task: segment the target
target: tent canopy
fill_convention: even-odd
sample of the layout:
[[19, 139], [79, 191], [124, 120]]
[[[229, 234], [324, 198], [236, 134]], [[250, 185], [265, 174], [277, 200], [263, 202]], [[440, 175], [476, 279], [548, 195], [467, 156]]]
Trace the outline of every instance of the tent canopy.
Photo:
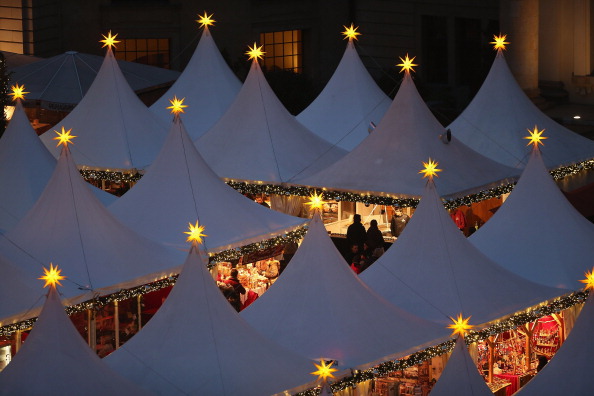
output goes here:
[[343, 56], [336, 70], [324, 89], [312, 103], [297, 116], [297, 120], [322, 138], [346, 150], [350, 151], [369, 135], [369, 128], [371, 123], [378, 124], [390, 106], [391, 100], [377, 85], [364, 66], [355, 49], [354, 42], [350, 38]]
[[276, 96], [268, 84], [257, 61], [254, 60], [247, 78], [232, 105], [216, 124], [194, 143], [208, 164], [220, 177], [229, 179], [280, 183], [285, 182], [297, 175], [306, 175], [324, 168], [335, 161], [346, 153], [343, 149], [333, 146], [304, 127], [289, 113]]
[[314, 359], [326, 359], [337, 360], [339, 367], [361, 368], [371, 366], [380, 362], [404, 356], [444, 340], [447, 331], [444, 327], [412, 315], [389, 303], [367, 287], [349, 267], [334, 245], [324, 227], [320, 216], [316, 214], [312, 220], [308, 232], [289, 265], [266, 293], [242, 311], [241, 315], [255, 328], [271, 339], [295, 351]]
[[456, 139], [455, 135], [449, 140], [446, 131], [432, 114], [420, 96], [408, 71], [396, 96], [390, 107], [375, 130], [360, 144], [348, 154], [327, 168], [309, 177], [300, 175], [292, 180], [293, 183], [358, 192], [372, 192], [411, 196], [421, 196], [423, 191], [417, 177], [421, 162], [431, 158], [439, 162], [439, 166], [449, 171], [440, 175], [440, 192], [445, 196], [462, 195], [499, 184], [505, 179], [517, 176], [519, 171], [499, 164], [475, 152]]
[[532, 130], [536, 125], [539, 130], [545, 129], [544, 136], [550, 137], [551, 146], [542, 154], [547, 168], [553, 168], [589, 159], [594, 157], [594, 142], [575, 133], [560, 125], [541, 112], [524, 93], [515, 80], [505, 60], [502, 50], [499, 50], [490, 71], [480, 90], [464, 111], [448, 127], [456, 138], [483, 155], [508, 166], [522, 168], [528, 160], [524, 137], [528, 135], [527, 129]]
[[193, 141], [199, 137], [214, 125], [230, 106], [241, 87], [241, 83], [229, 67], [217, 48], [208, 27], [205, 25], [201, 38], [193, 55], [183, 72], [166, 93], [150, 107], [151, 111], [163, 121], [168, 122], [173, 118], [167, 108], [170, 104], [169, 100], [175, 96], [179, 98], [185, 98], [185, 104], [190, 106], [184, 116], [184, 120]]

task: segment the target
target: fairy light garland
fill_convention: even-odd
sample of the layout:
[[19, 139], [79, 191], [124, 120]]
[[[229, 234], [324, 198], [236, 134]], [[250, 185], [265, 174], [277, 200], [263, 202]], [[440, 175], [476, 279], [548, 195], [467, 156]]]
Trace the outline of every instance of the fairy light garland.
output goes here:
[[[68, 315], [99, 308], [114, 302], [126, 300], [172, 286], [177, 282], [178, 275], [173, 275], [163, 279], [143, 285], [128, 289], [124, 289], [108, 295], [96, 297], [78, 304], [66, 307], [66, 311]], [[213, 267], [219, 262], [237, 259], [245, 255], [269, 248], [290, 243], [297, 242], [303, 238], [307, 231], [307, 225], [281, 235], [260, 242], [254, 243], [233, 249], [230, 249], [209, 255], [209, 269]], [[15, 332], [30, 329], [38, 318], [31, 318], [26, 320], [0, 327], [0, 336], [8, 336]]]
[[[354, 371], [352, 376], [344, 378], [329, 385], [334, 393], [348, 388], [355, 388], [359, 383], [386, 376], [395, 371], [400, 371], [451, 351], [455, 345], [455, 340], [451, 339], [443, 343], [412, 354], [403, 359], [385, 362], [366, 370]], [[490, 336], [504, 332], [534, 321], [544, 316], [559, 312], [578, 304], [584, 303], [588, 297], [589, 291], [579, 291], [555, 300], [547, 305], [516, 314], [507, 319], [479, 331], [471, 331], [464, 337], [467, 345], [486, 339]], [[295, 394], [295, 396], [318, 396], [322, 388], [317, 387]]]
[[95, 170], [81, 169], [79, 171], [85, 180], [94, 180], [116, 182], [118, 183], [123, 182], [136, 182], [142, 178], [142, 174], [137, 171], [134, 171], [129, 173], [117, 171]]

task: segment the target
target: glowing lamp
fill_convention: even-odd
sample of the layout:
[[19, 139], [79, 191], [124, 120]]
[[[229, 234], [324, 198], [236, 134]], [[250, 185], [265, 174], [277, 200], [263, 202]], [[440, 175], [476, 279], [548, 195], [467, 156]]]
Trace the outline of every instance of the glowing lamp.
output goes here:
[[594, 289], [594, 267], [593, 270], [589, 271], [585, 273], [586, 279], [579, 281], [585, 284], [585, 288], [586, 290], [590, 289]]
[[69, 143], [72, 144], [74, 143], [70, 140], [78, 136], [70, 135], [72, 129], [70, 129], [66, 131], [64, 127], [62, 125], [61, 132], [55, 131], [53, 132], [56, 132], [58, 136], [53, 138], [53, 140], [58, 140], [58, 142], [57, 147], [63, 144], [66, 148]]
[[357, 36], [361, 34], [362, 33], [357, 32], [358, 27], [353, 27], [355, 26], [351, 23], [350, 27], [343, 26], [345, 29], [345, 31], [341, 33], [345, 36], [344, 39], [349, 39], [350, 42], [353, 39], [358, 40]]
[[116, 38], [118, 34], [116, 32], [116, 34], [112, 36], [111, 30], [110, 30], [107, 36], [103, 35], [102, 35], [104, 39], [99, 41], [104, 44], [102, 48], [107, 46], [109, 48], [116, 48], [115, 44], [119, 43], [121, 41], [117, 41]]
[[184, 108], [188, 107], [189, 106], [183, 104], [185, 98], [179, 99], [175, 96], [174, 97], [171, 101], [170, 99], [171, 106], [167, 107], [167, 109], [171, 109], [171, 113], [175, 115], [177, 115], [180, 113], [184, 113]]
[[511, 43], [505, 41], [507, 36], [508, 35], [504, 35], [500, 34], [499, 36], [494, 35], [493, 40], [494, 38], [494, 41], [489, 43], [494, 45], [494, 50], [504, 50], [507, 48], [504, 46]]
[[206, 11], [205, 11], [203, 16], [198, 15], [199, 17], [200, 18], [196, 21], [200, 24], [201, 29], [202, 27], [213, 26], [216, 21], [213, 19], [212, 18], [213, 14], [209, 15], [207, 15]]
[[458, 334], [462, 336], [464, 336], [468, 331], [474, 327], [473, 325], [468, 324], [468, 322], [471, 317], [465, 318], [462, 317], [462, 314], [459, 314], [457, 318], [455, 319], [451, 317], [449, 318], [454, 322], [448, 326], [446, 327], [452, 329], [453, 329], [452, 336]]
[[38, 279], [45, 281], [44, 287], [51, 286], [55, 287], [56, 284], [62, 286], [59, 280], [63, 280], [67, 277], [61, 275], [61, 269], [58, 269], [58, 265], [54, 267], [52, 263], [50, 263], [50, 269], [43, 267], [44, 275]]
[[433, 176], [438, 177], [437, 173], [442, 171], [442, 169], [437, 169], [438, 162], [434, 161], [430, 158], [429, 159], [427, 163], [423, 162], [424, 168], [417, 173], [423, 174], [423, 178], [429, 178], [429, 180], [433, 180]]
[[189, 225], [189, 231], [183, 233], [188, 234], [187, 240], [185, 241], [190, 242], [195, 242], [198, 244], [202, 244], [203, 242], [203, 237], [206, 237], [207, 235], [203, 233], [206, 227], [199, 225], [199, 224], [198, 220], [194, 226], [190, 222]]
[[414, 57], [410, 59], [408, 54], [406, 54], [405, 58], [399, 57], [402, 63], [396, 65], [396, 66], [400, 66], [401, 68], [400, 72], [407, 71], [405, 72], [415, 71], [413, 67], [418, 65], [419, 64], [414, 64], [413, 62], [416, 57]]
[[12, 100], [15, 101], [18, 99], [24, 100], [25, 99], [24, 95], [30, 92], [24, 92], [24, 85], [20, 85], [16, 84], [12, 86], [11, 87], [12, 93], [9, 95], [12, 95]]
[[315, 363], [314, 364], [315, 366], [318, 370], [311, 373], [310, 374], [318, 376], [318, 380], [326, 381], [329, 378], [334, 378], [334, 375], [331, 373], [338, 371], [337, 369], [332, 367], [332, 366], [334, 362], [332, 360], [328, 365], [322, 358], [319, 365]]
[[310, 210], [315, 210], [317, 209], [322, 210], [323, 206], [326, 202], [323, 199], [323, 193], [318, 194], [314, 190], [314, 192], [309, 198], [309, 202], [306, 203], [306, 205], [310, 205]]
[[263, 46], [257, 47], [257, 45], [255, 41], [253, 47], [248, 46], [249, 50], [245, 52], [247, 53], [245, 54], [249, 56], [249, 60], [258, 59], [263, 59], [263, 55], [266, 53], [262, 51]]
[[539, 131], [536, 125], [533, 130], [527, 129], [530, 134], [530, 135], [523, 138], [529, 140], [527, 146], [531, 145], [535, 148], [537, 148], [539, 144], [545, 146], [542, 142], [542, 140], [549, 138], [547, 137], [541, 136], [544, 131], [544, 129]]

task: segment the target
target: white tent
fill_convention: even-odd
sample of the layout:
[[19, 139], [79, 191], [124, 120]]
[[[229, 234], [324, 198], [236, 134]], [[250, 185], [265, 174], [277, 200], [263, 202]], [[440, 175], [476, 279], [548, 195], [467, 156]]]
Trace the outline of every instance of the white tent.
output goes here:
[[548, 148], [544, 156], [546, 167], [552, 168], [589, 159], [594, 157], [594, 142], [575, 133], [558, 124], [539, 110], [519, 87], [507, 65], [502, 51], [499, 49], [490, 71], [480, 90], [464, 111], [448, 126], [454, 136], [473, 149], [492, 159], [509, 166], [521, 168], [526, 164], [528, 158], [523, 137], [527, 135], [527, 129], [533, 129], [535, 125], [541, 130], [546, 129], [545, 134], [555, 141], [555, 145]]
[[[58, 126], [62, 126], [73, 131], [79, 138], [70, 150], [77, 165], [97, 168], [122, 169], [144, 169], [154, 160], [164, 140], [167, 126], [152, 113], [148, 109], [131, 89], [118, 66], [111, 49], [108, 49], [103, 63], [95, 79], [82, 100], [67, 117], [62, 120], [55, 129], [60, 129]], [[55, 143], [53, 133], [44, 133], [40, 138], [56, 158], [60, 152]]]
[[[12, 68], [10, 79], [14, 83], [24, 84], [30, 92], [27, 96], [27, 100], [40, 101], [41, 107], [61, 111], [68, 111], [78, 104], [85, 95], [96, 77], [104, 58], [100, 56], [82, 53], [74, 51], [70, 51], [45, 59], [37, 58], [36, 62]], [[179, 72], [147, 65], [119, 60], [117, 62], [127, 82], [134, 91], [142, 90], [174, 81], [180, 74]]]
[[371, 122], [378, 124], [390, 106], [391, 100], [377, 85], [366, 69], [359, 57], [355, 48], [353, 40], [349, 39], [345, 52], [336, 70], [324, 89], [313, 102], [296, 117], [299, 122], [326, 140], [346, 150], [351, 150], [368, 136]]
[[137, 184], [108, 209], [118, 218], [133, 229], [154, 240], [182, 248], [186, 246], [184, 232], [188, 223], [197, 221], [208, 226], [208, 248], [211, 252], [256, 242], [287, 232], [304, 223], [306, 219], [298, 218], [268, 209], [244, 197], [220, 180], [203, 160], [190, 139], [180, 118], [175, 117], [161, 152], [151, 167]]
[[447, 362], [447, 365], [430, 393], [433, 396], [447, 396], [452, 395], [477, 396], [492, 396], [493, 394], [478, 371], [476, 364], [472, 359], [467, 349], [463, 337], [458, 337], [453, 351]]
[[594, 369], [594, 362], [592, 358], [594, 351], [594, 344], [592, 337], [594, 330], [594, 299], [590, 290], [590, 295], [566, 340], [555, 355], [537, 375], [515, 395], [524, 396], [591, 395], [592, 393], [592, 373]]
[[201, 38], [193, 55], [183, 72], [170, 89], [150, 107], [150, 111], [167, 123], [173, 118], [167, 108], [170, 104], [168, 100], [175, 96], [186, 99], [185, 103], [191, 106], [184, 119], [191, 137], [194, 141], [214, 125], [230, 106], [241, 87], [241, 83], [231, 70], [219, 52], [209, 30], [205, 25]]
[[[486, 255], [509, 270], [535, 282], [548, 285], [572, 289], [582, 288], [578, 280], [585, 271], [591, 268], [594, 255], [594, 225], [581, 215], [567, 200], [546, 170], [540, 151], [535, 150], [515, 188], [504, 203], [487, 223], [468, 239]], [[551, 145], [548, 145], [542, 149], [546, 153]]]
[[73, 162], [68, 149], [64, 148], [51, 179], [35, 205], [13, 229], [0, 237], [0, 252], [26, 272], [34, 276], [40, 272], [41, 266], [46, 266], [51, 262], [58, 263], [70, 277], [62, 290], [67, 297], [80, 296], [88, 299], [94, 292], [106, 294], [124, 288], [144, 284], [170, 275], [183, 256], [183, 252], [167, 248], [143, 237], [128, 228], [115, 219], [90, 191]]
[[445, 340], [447, 331], [444, 327], [412, 315], [387, 302], [367, 287], [349, 267], [330, 239], [319, 216], [315, 215], [311, 222], [308, 232], [289, 265], [268, 291], [240, 313], [253, 326], [269, 338], [295, 351], [314, 359], [336, 360], [340, 367], [366, 367], [384, 361], [405, 356], [411, 353]]
[[0, 395], [89, 395], [149, 395], [154, 394], [140, 388], [111, 369], [90, 349], [67, 316], [61, 303], [56, 288], [51, 286], [42, 311], [33, 329], [20, 350], [9, 364], [0, 374]]
[[268, 84], [257, 61], [254, 60], [247, 78], [232, 105], [215, 125], [195, 142], [200, 153], [216, 174], [223, 178], [242, 180], [282, 183], [299, 174], [306, 175], [326, 167], [344, 155], [346, 151], [333, 146], [304, 127], [285, 109]]
[[[0, 183], [3, 187], [0, 191], [0, 230], [5, 231], [10, 229], [23, 217], [36, 201], [45, 187], [55, 167], [56, 160], [44, 146], [31, 126], [22, 106], [21, 100], [17, 100], [12, 118], [7, 128], [0, 139]], [[88, 185], [104, 205], [114, 202], [117, 197]]]
[[2, 320], [2, 318], [8, 317], [16, 313], [25, 312], [34, 307], [39, 307], [42, 303], [44, 294], [39, 287], [39, 282], [37, 279], [39, 275], [35, 277], [19, 268], [16, 264], [10, 261], [4, 257], [0, 256], [0, 326], [10, 324], [6, 321]]
[[443, 168], [448, 169], [448, 173], [440, 176], [440, 191], [445, 197], [457, 193], [475, 191], [498, 184], [501, 180], [517, 175], [518, 171], [504, 166], [480, 155], [463, 144], [454, 136], [448, 141], [447, 132], [435, 118], [420, 96], [409, 73], [406, 72], [398, 93], [382, 120], [372, 134], [348, 154], [332, 165], [311, 177], [297, 177], [292, 182], [300, 184], [360, 192], [381, 192], [400, 195], [417, 196], [422, 195], [422, 187], [417, 179], [419, 164], [431, 158], [438, 161]]
[[[360, 276], [363, 281], [389, 301], [419, 316], [444, 323], [451, 323], [449, 319], [461, 313], [465, 316], [472, 316], [473, 323], [482, 324], [519, 311], [563, 294], [567, 291], [536, 284], [518, 276], [492, 261], [471, 244], [455, 225], [445, 209], [433, 182], [429, 181], [425, 188], [425, 192], [413, 216], [401, 235], [391, 248]], [[512, 258], [508, 265], [518, 264], [523, 258]], [[498, 244], [498, 249], [505, 249], [505, 245]]]
[[206, 268], [206, 261], [194, 244], [190, 251], [178, 280], [164, 304], [142, 330], [125, 344], [104, 359], [109, 366], [136, 383], [161, 395], [269, 395], [312, 382], [312, 361], [292, 353], [262, 336], [245, 322], [225, 299]]

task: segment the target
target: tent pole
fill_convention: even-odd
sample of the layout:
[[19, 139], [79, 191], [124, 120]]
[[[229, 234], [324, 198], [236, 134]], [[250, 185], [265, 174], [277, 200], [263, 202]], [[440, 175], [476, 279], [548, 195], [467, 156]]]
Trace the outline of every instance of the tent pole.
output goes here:
[[115, 342], [115, 347], [116, 351], [118, 349], [120, 345], [119, 318], [119, 304], [118, 300], [114, 300], [114, 322]]
[[89, 341], [89, 345], [93, 351], [96, 351], [96, 320], [94, 308], [92, 308], [87, 311], [88, 313], [88, 327]]
[[22, 334], [21, 330], [17, 330], [15, 333], [15, 353], [18, 353], [20, 349], [22, 340], [21, 334]]
[[488, 347], [488, 382], [491, 383], [493, 382], [493, 375], [494, 355], [494, 351], [495, 345], [493, 336], [488, 336], [490, 337], [486, 340]]
[[141, 297], [143, 297], [139, 294], [138, 296], [137, 294], [137, 308], [138, 328], [139, 332], [142, 327], [142, 314]]

